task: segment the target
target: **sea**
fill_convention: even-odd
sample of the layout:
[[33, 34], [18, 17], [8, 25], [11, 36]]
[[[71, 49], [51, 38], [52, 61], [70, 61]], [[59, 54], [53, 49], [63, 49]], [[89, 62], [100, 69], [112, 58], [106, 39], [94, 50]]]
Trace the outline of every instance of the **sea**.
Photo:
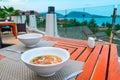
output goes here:
[[[75, 19], [76, 19], [77, 22], [82, 22], [86, 20], [88, 21], [88, 23], [92, 20], [90, 19], [94, 19], [96, 24], [99, 26], [103, 25], [102, 24], [102, 23], [106, 23], [107, 22], [112, 24], [112, 18], [108, 17], [110, 18], [67, 18], [68, 20]], [[120, 26], [120, 17], [118, 17], [117, 19], [116, 17], [115, 24], [119, 24]]]

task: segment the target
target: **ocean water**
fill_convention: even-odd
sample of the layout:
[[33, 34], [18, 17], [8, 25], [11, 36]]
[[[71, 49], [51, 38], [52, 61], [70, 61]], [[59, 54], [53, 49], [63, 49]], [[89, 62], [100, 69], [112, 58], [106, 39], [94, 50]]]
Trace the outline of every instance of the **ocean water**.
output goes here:
[[[106, 22], [111, 23], [112, 23], [112, 18], [94, 18], [95, 22], [98, 26], [101, 26], [103, 22], [106, 23]], [[67, 18], [68, 20], [75, 19], [79, 22], [84, 22], [82, 21], [87, 20], [89, 23], [92, 18]], [[115, 24], [120, 24], [120, 17], [118, 18], [116, 18], [116, 20]]]

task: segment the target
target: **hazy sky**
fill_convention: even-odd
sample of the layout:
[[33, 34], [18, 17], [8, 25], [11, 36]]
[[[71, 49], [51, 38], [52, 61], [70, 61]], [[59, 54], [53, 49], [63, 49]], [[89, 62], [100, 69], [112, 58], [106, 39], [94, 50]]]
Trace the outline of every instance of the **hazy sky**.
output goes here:
[[35, 10], [39, 12], [46, 12], [48, 10], [48, 6], [55, 6], [55, 9], [58, 10], [72, 9], [77, 8], [90, 7], [94, 6], [98, 6], [111, 5], [120, 4], [120, 0], [0, 0], [0, 5], [3, 6], [3, 5], [12, 6], [16, 9], [25, 10], [23, 11], [30, 10]]

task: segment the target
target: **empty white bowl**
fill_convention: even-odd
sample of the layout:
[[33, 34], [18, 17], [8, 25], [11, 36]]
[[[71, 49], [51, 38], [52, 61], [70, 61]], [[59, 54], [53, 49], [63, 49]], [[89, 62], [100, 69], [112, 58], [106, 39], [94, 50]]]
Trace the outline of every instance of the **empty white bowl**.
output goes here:
[[28, 47], [33, 47], [37, 45], [37, 44], [40, 40], [43, 35], [42, 34], [30, 33], [28, 34], [26, 34], [18, 35], [18, 39], [25, 45]]
[[[52, 76], [53, 75], [64, 66], [69, 59], [70, 55], [70, 53], [66, 50], [61, 48], [49, 47], [38, 47], [40, 48], [35, 48], [27, 51], [22, 54], [21, 59], [30, 69], [36, 72], [41, 76], [46, 77]], [[30, 60], [35, 57], [40, 56], [42, 55], [55, 55], [61, 58], [62, 58], [62, 62], [56, 63], [58, 64], [53, 64], [39, 65], [30, 63]]]

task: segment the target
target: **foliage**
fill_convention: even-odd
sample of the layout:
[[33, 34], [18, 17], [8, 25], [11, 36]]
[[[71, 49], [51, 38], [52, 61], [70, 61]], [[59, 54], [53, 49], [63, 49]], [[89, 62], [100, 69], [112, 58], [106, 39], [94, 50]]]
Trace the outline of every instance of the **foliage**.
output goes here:
[[46, 20], [45, 19], [41, 19], [40, 16], [36, 16], [36, 19], [38, 28], [41, 27], [45, 27], [46, 23]]
[[13, 7], [9, 7], [3, 6], [4, 7], [0, 9], [0, 17], [2, 18], [6, 18], [8, 15], [10, 18], [11, 21], [11, 16], [19, 15], [19, 10], [15, 10]]
[[92, 18], [90, 21], [90, 25], [97, 24], [95, 23], [96, 21]]
[[0, 18], [5, 18], [7, 14], [4, 10], [5, 9], [0, 8]]
[[105, 32], [109, 37], [111, 33], [111, 29], [109, 28], [105, 31]]
[[81, 21], [80, 26], [87, 26], [88, 24], [87, 20], [86, 20], [82, 22]]
[[90, 19], [92, 20], [90, 21], [88, 27], [89, 25], [90, 30], [91, 29], [93, 33], [96, 33], [98, 31], [98, 27], [97, 24], [96, 24], [94, 19]]
[[44, 20], [40, 22], [41, 21], [37, 21], [37, 26], [40, 27], [45, 27], [46, 24], [44, 23], [46, 23], [45, 18]]
[[29, 27], [29, 16], [27, 14], [26, 18], [26, 22]]
[[80, 26], [80, 23], [75, 20], [77, 19], [73, 19], [69, 20], [65, 19], [63, 20], [64, 24], [63, 22], [63, 27], [71, 27], [76, 26]]
[[111, 28], [112, 26], [112, 24], [111, 24], [107, 22], [106, 21], [106, 26], [107, 28]]
[[116, 24], [115, 26], [115, 30], [120, 30], [120, 24]]
[[105, 26], [105, 23], [103, 21], [102, 26]]

